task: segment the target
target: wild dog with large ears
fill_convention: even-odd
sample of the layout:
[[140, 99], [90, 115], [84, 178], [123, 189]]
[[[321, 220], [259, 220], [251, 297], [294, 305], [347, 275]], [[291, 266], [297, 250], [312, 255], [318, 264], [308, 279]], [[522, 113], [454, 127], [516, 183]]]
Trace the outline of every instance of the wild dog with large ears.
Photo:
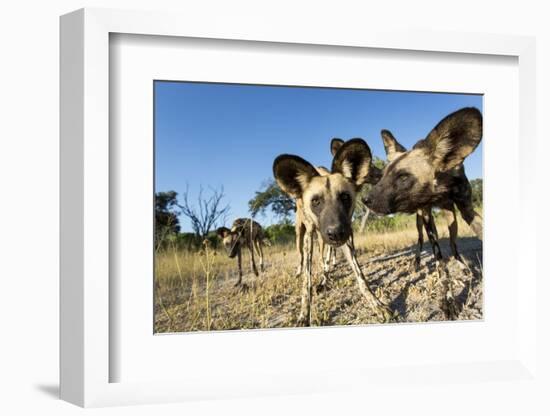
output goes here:
[[[465, 173], [463, 165], [461, 164], [445, 173], [453, 175], [454, 183], [449, 192], [441, 201], [438, 206], [441, 210], [447, 221], [449, 232], [449, 238], [450, 246], [453, 256], [458, 260], [463, 262], [456, 243], [458, 228], [455, 206], [460, 207], [460, 211], [463, 217], [467, 222], [477, 215], [473, 207], [471, 185]], [[438, 259], [442, 258], [440, 247], [437, 241], [438, 237], [437, 231], [432, 213], [432, 206], [417, 210], [418, 248], [415, 260], [415, 266], [419, 266], [423, 240], [422, 225], [425, 229], [433, 249], [434, 256]], [[391, 162], [408, 151], [401, 145], [395, 138], [391, 132], [387, 130], [382, 130], [381, 134], [386, 152], [388, 161]], [[422, 140], [414, 147], [423, 145]], [[443, 181], [438, 178], [439, 174], [436, 174], [436, 180]], [[472, 230], [476, 231], [475, 222]], [[478, 236], [481, 238], [481, 232]], [[481, 225], [481, 218], [479, 222]]]
[[[436, 259], [439, 260], [442, 258], [441, 250], [438, 241], [437, 230], [432, 213], [432, 206], [417, 210], [416, 220], [416, 224], [418, 236], [418, 241], [417, 250], [414, 261], [410, 266], [418, 269], [420, 265], [422, 248], [423, 246], [423, 226], [431, 244], [433, 253]], [[399, 143], [392, 133], [389, 130], [383, 129], [381, 135], [388, 163], [392, 162], [400, 156], [406, 153], [407, 149]], [[452, 210], [454, 215], [454, 207]], [[449, 226], [449, 230], [451, 230], [451, 226]], [[451, 245], [453, 248], [453, 244], [451, 241]]]
[[355, 257], [352, 234], [352, 218], [358, 189], [365, 183], [368, 177], [372, 159], [370, 149], [362, 139], [352, 139], [339, 147], [333, 159], [331, 172], [327, 175], [321, 175], [314, 166], [299, 156], [283, 154], [275, 159], [273, 167], [274, 176], [281, 189], [300, 203], [303, 215], [302, 222], [305, 229], [303, 247], [305, 269], [303, 278], [301, 308], [298, 324], [311, 325], [312, 268], [313, 238], [314, 233], [318, 233], [325, 243], [333, 247], [341, 247], [347, 260], [352, 268], [363, 296], [372, 304], [385, 322], [393, 318], [391, 310], [377, 298], [369, 288]]
[[231, 229], [224, 227], [219, 227], [216, 232], [226, 250], [228, 257], [231, 258], [237, 257], [238, 273], [238, 279], [235, 286], [241, 286], [243, 274], [242, 269], [242, 253], [243, 247], [247, 247], [250, 253], [250, 260], [251, 268], [255, 275], [259, 276], [258, 270], [256, 266], [255, 257], [255, 252], [259, 256], [260, 266], [260, 271], [264, 272], [263, 244], [264, 238], [264, 233], [260, 224], [248, 218], [237, 218], [233, 223]]
[[[452, 209], [452, 201], [456, 204], [465, 220], [480, 238], [482, 233], [482, 219], [467, 202], [472, 196], [468, 193], [469, 182], [465, 188], [463, 165], [463, 160], [476, 149], [482, 139], [482, 116], [478, 109], [472, 108], [464, 108], [447, 116], [436, 125], [426, 138], [418, 142], [411, 150], [403, 152], [383, 135], [384, 143], [388, 142], [388, 149], [391, 160], [384, 170], [382, 178], [367, 195], [364, 201], [374, 211], [384, 214], [397, 212], [424, 213], [429, 210], [429, 216], [423, 219], [429, 223], [432, 205]], [[452, 279], [443, 279], [444, 296], [442, 306], [447, 317], [453, 320], [458, 314], [450, 283]], [[440, 262], [441, 254], [436, 255], [438, 274], [442, 277], [443, 268]], [[431, 224], [427, 230], [431, 241], [430, 231], [436, 232], [435, 225]], [[421, 229], [421, 224], [417, 223], [417, 228]], [[450, 232], [456, 234], [456, 228]], [[456, 227], [456, 217], [453, 226]]]
[[482, 232], [481, 219], [468, 205], [461, 172], [463, 160], [474, 151], [482, 139], [482, 114], [475, 108], [464, 108], [449, 115], [439, 122], [426, 138], [420, 141], [410, 151], [400, 152], [392, 148], [390, 162], [383, 171], [382, 177], [369, 193], [363, 201], [368, 207], [381, 214], [400, 212], [413, 213], [420, 209], [435, 206], [442, 206], [450, 197], [455, 203], [466, 221], [480, 237]]

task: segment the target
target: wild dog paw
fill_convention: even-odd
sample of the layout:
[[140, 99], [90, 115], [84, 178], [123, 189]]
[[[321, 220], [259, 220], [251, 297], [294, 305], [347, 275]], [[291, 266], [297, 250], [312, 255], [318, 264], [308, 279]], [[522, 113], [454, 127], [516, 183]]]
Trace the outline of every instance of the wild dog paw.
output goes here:
[[457, 320], [460, 312], [460, 309], [456, 301], [453, 297], [450, 297], [450, 298], [446, 296], [443, 300], [441, 306], [444, 313], [446, 319], [449, 320]]
[[420, 257], [416, 257], [411, 260], [409, 265], [408, 270], [409, 273], [416, 272], [420, 270], [421, 259]]
[[309, 318], [304, 314], [300, 314], [300, 315], [298, 318], [296, 326], [301, 327], [309, 327], [311, 323], [310, 322]]
[[455, 257], [455, 262], [458, 268], [466, 275], [473, 275], [472, 271], [469, 266], [467, 262], [460, 255], [457, 257]]
[[321, 292], [330, 290], [332, 287], [332, 282], [330, 278], [327, 277], [329, 276], [324, 275], [322, 278], [321, 282], [316, 286], [316, 290], [319, 294]]
[[246, 283], [238, 282], [234, 285], [234, 287], [236, 292], [239, 293], [244, 293], [248, 292], [249, 288], [249, 287]]
[[392, 309], [385, 305], [380, 305], [378, 308], [378, 313], [381, 319], [382, 324], [383, 323], [387, 323], [392, 322], [396, 320], [398, 315], [396, 310], [395, 312], [391, 310]]
[[443, 296], [441, 302], [441, 307], [447, 320], [456, 320], [458, 317], [460, 312], [460, 308], [453, 294], [453, 282], [447, 280], [443, 286]]

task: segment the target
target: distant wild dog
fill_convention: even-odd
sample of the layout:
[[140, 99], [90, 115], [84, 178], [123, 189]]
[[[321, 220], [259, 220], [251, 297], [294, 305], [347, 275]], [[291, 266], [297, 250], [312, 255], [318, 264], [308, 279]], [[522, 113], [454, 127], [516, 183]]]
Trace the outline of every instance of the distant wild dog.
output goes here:
[[[475, 108], [464, 108], [447, 116], [438, 123], [425, 139], [421, 140], [409, 151], [401, 152], [384, 168], [382, 177], [363, 200], [367, 206], [379, 214], [388, 214], [398, 212], [414, 213], [430, 211], [433, 206], [449, 209], [452, 201], [458, 209], [462, 216], [479, 238], [482, 238], [482, 218], [474, 211], [471, 201], [471, 191], [462, 166], [464, 159], [474, 151], [482, 139], [482, 114]], [[445, 311], [448, 316], [453, 316], [452, 303], [447, 302]], [[453, 294], [447, 289], [446, 300]], [[434, 221], [427, 217], [428, 223]]]
[[241, 251], [243, 247], [248, 247], [250, 254], [251, 268], [255, 275], [259, 276], [255, 261], [255, 251], [257, 252], [260, 262], [260, 272], [264, 271], [263, 247], [264, 235], [263, 230], [259, 223], [250, 219], [238, 218], [233, 223], [231, 229], [225, 227], [221, 227], [216, 230], [217, 234], [221, 239], [229, 257], [233, 258], [237, 255], [238, 270], [239, 276], [235, 286], [241, 285], [242, 281], [242, 253]]
[[330, 174], [323, 175], [311, 164], [298, 156], [283, 154], [275, 159], [273, 167], [274, 176], [281, 189], [300, 203], [301, 223], [304, 229], [302, 250], [304, 262], [301, 309], [297, 324], [311, 325], [312, 270], [313, 236], [318, 234], [323, 242], [333, 247], [342, 247], [343, 252], [353, 271], [362, 294], [384, 321], [390, 321], [393, 317], [392, 311], [381, 301], [371, 291], [356, 259], [352, 231], [352, 217], [358, 190], [365, 182], [369, 174], [372, 158], [369, 146], [362, 139], [353, 139], [343, 144], [337, 151], [333, 159]]
[[[474, 212], [472, 198], [471, 186], [469, 181], [465, 174], [463, 164], [459, 164], [448, 172], [455, 177], [454, 192], [450, 191], [446, 196], [442, 198], [439, 207], [445, 217], [448, 225], [450, 246], [453, 256], [458, 260], [462, 262], [456, 243], [458, 228], [455, 206], [455, 201], [465, 207], [464, 212]], [[427, 235], [431, 244], [433, 253], [438, 260], [442, 258], [441, 251], [438, 241], [438, 235], [432, 212], [432, 207], [430, 206], [417, 210], [416, 223], [418, 234], [418, 247], [415, 258], [415, 265], [418, 269], [423, 243], [423, 234], [422, 227], [424, 226]], [[392, 162], [400, 156], [407, 152], [406, 148], [399, 143], [390, 131], [382, 129], [381, 133], [387, 157], [388, 162]], [[420, 140], [413, 148], [420, 147], [423, 140]]]

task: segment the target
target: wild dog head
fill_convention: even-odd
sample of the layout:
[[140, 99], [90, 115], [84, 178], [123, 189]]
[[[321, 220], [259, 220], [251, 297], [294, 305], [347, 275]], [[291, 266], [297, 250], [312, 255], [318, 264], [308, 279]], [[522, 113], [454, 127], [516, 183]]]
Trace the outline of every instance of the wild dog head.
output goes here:
[[322, 176], [313, 165], [298, 156], [292, 155], [280, 155], [275, 159], [273, 167], [274, 176], [281, 189], [290, 196], [302, 199], [305, 217], [319, 230], [324, 241], [333, 246], [340, 246], [346, 242], [352, 233], [352, 216], [358, 190], [365, 182], [368, 177], [372, 159], [370, 149], [362, 139], [353, 139], [341, 145], [337, 150], [333, 159], [330, 173]]
[[230, 229], [226, 227], [221, 227], [216, 230], [217, 235], [220, 237], [229, 257], [234, 259], [239, 249], [241, 243], [239, 233]]
[[435, 203], [441, 193], [447, 191], [442, 183], [437, 183], [439, 179], [456, 167], [463, 163], [464, 159], [473, 152], [480, 142], [482, 137], [482, 114], [475, 108], [464, 108], [447, 116], [436, 125], [426, 138], [418, 142], [412, 149], [408, 151], [398, 143], [389, 131], [383, 129], [382, 136], [389, 163], [385, 168], [381, 179], [366, 196], [363, 202], [371, 209], [382, 214], [386, 214], [398, 212], [413, 212], [420, 208]]

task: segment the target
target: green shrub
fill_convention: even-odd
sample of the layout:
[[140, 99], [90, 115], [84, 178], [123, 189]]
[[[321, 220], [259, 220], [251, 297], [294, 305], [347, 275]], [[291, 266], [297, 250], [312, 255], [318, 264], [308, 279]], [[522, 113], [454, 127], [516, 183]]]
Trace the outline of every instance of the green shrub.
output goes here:
[[396, 215], [386, 216], [374, 217], [368, 220], [365, 228], [366, 232], [386, 232], [402, 230], [415, 225], [416, 215], [398, 214], [394, 214]]
[[285, 222], [283, 223], [270, 225], [264, 229], [265, 235], [268, 240], [273, 244], [286, 244], [295, 240], [295, 225], [289, 222]]

